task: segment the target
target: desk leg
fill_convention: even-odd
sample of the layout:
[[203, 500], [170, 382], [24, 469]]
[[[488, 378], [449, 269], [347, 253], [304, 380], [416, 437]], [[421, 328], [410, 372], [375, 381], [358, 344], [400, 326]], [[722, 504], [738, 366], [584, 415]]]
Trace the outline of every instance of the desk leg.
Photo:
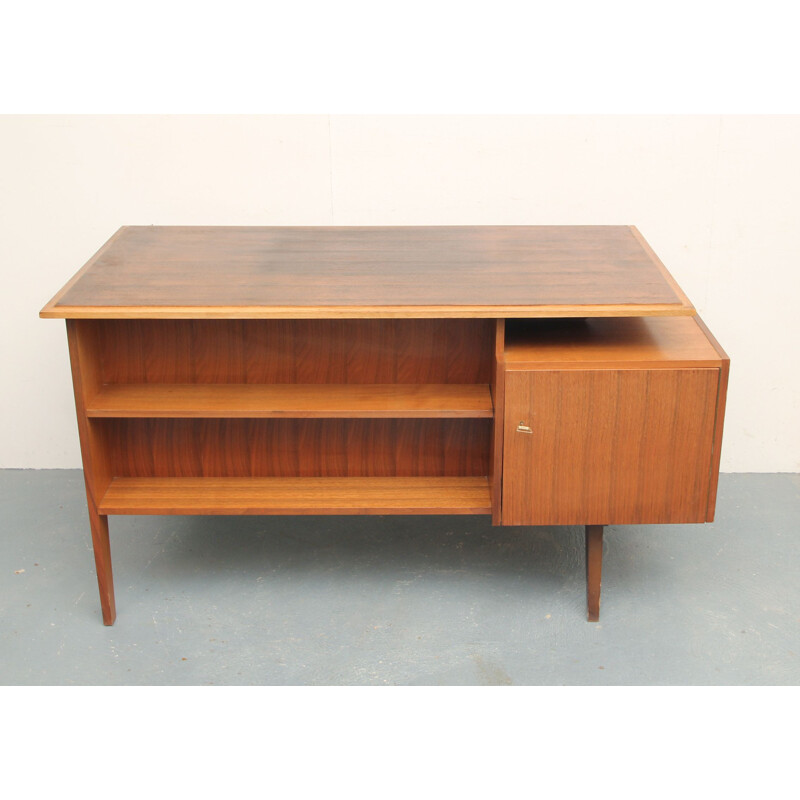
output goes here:
[[90, 499], [88, 504], [94, 553], [103, 620], [104, 624], [108, 626], [113, 625], [116, 615], [108, 523], [107, 515], [99, 515]]
[[86, 489], [87, 501], [104, 625], [112, 625], [116, 617], [107, 516], [98, 514], [97, 505], [110, 484], [112, 475], [109, 464], [107, 449], [102, 428], [87, 416], [85, 398], [96, 394], [103, 382], [99, 333], [96, 321], [67, 319], [66, 324], [73, 379], [77, 419]]
[[585, 530], [587, 589], [588, 621], [597, 622], [599, 618], [601, 583], [603, 532], [603, 525], [586, 525]]

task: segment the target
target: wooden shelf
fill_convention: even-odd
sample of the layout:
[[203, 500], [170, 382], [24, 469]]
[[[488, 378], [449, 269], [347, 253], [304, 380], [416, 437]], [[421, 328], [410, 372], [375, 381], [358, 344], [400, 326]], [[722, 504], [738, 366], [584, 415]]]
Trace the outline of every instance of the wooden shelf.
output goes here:
[[513, 320], [506, 322], [504, 362], [509, 370], [593, 369], [615, 367], [657, 368], [720, 367], [720, 354], [708, 338], [697, 317], [685, 317], [677, 319], [659, 318]]
[[436, 418], [492, 418], [493, 406], [488, 384], [171, 384], [109, 384], [102, 386], [86, 405], [88, 417], [241, 418]]
[[99, 505], [99, 514], [180, 514], [184, 515], [237, 514], [491, 514], [489, 483], [487, 477], [390, 477], [386, 478], [114, 478]]

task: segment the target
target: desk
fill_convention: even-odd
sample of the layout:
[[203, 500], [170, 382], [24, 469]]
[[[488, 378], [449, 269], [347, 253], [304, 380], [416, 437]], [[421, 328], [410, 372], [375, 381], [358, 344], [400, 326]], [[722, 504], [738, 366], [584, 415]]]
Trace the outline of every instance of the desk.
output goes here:
[[711, 522], [714, 512], [729, 360], [667, 270], [635, 228], [622, 226], [495, 226], [487, 227], [122, 227], [40, 312], [41, 317], [66, 319], [86, 491], [104, 624], [114, 624], [115, 608], [108, 525], [112, 514], [487, 514], [496, 525], [586, 525], [588, 618], [599, 619], [603, 527], [609, 524]]

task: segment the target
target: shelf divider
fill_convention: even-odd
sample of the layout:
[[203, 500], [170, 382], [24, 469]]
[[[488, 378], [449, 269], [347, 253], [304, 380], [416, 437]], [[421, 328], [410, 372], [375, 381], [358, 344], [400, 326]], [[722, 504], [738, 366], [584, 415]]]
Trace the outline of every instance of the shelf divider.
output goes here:
[[489, 418], [493, 417], [493, 406], [488, 384], [148, 384], [106, 384], [87, 402], [87, 416], [92, 417], [232, 418], [322, 418], [430, 418], [434, 417]]

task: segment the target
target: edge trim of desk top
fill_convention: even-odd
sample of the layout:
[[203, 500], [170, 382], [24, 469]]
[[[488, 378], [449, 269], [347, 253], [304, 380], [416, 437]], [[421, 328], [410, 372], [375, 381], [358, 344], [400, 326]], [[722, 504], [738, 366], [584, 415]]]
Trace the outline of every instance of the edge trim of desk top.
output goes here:
[[542, 306], [330, 306], [326, 307], [204, 306], [125, 307], [121, 306], [92, 307], [88, 306], [61, 306], [54, 308], [48, 305], [39, 314], [40, 318], [55, 319], [310, 319], [409, 318], [516, 318], [693, 316], [697, 313], [693, 306], [672, 304], [638, 305], [628, 306], [595, 305], [577, 306], [556, 305]]
[[[111, 246], [122, 233], [132, 228], [149, 226], [122, 226], [62, 288], [39, 313], [40, 318], [83, 319], [342, 319], [377, 318], [505, 318], [694, 316], [697, 312], [683, 291], [635, 226], [596, 226], [627, 228], [678, 299], [675, 303], [614, 303], [591, 304], [562, 303], [506, 305], [489, 304], [373, 305], [154, 305], [62, 305], [60, 300]], [[457, 226], [375, 226], [388, 228], [461, 227]], [[534, 226], [463, 226], [468, 227], [538, 227]], [[595, 226], [552, 226], [578, 228]], [[318, 226], [319, 229], [334, 230], [328, 226]], [[174, 226], [184, 229], [188, 226]]]

